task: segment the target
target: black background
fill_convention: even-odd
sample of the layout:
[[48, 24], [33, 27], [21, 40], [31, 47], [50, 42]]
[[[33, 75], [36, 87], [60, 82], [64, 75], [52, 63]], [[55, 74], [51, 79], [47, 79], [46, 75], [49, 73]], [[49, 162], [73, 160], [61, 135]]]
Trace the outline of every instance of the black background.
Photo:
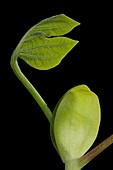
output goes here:
[[[57, 154], [51, 142], [49, 132], [49, 123], [41, 110], [35, 101], [14, 74], [10, 66], [10, 62], [11, 54], [26, 31], [35, 24], [44, 19], [51, 16], [63, 13], [81, 23], [81, 25], [77, 27], [71, 32], [67, 36], [73, 39], [79, 40], [79, 44], [65, 57], [59, 66], [47, 71], [42, 71], [36, 70], [27, 65], [23, 61], [19, 60], [19, 65], [26, 76], [37, 89], [47, 103], [52, 111], [60, 97], [69, 89], [74, 86], [81, 84], [85, 84], [89, 86], [91, 90], [97, 94], [100, 100], [101, 110], [101, 123], [98, 136], [92, 148], [98, 144], [113, 133], [113, 126], [112, 119], [113, 107], [112, 100], [113, 93], [112, 68], [113, 70], [112, 59], [113, 54], [112, 49], [112, 16], [113, 14], [110, 2], [96, 1], [81, 1], [77, 0], [73, 1], [41, 1], [35, 1], [23, 2], [19, 1], [11, 2], [8, 4], [4, 2], [1, 6], [1, 48], [0, 71], [1, 100], [0, 104], [1, 110], [1, 137], [2, 143], [1, 148], [4, 167], [8, 166], [13, 169], [23, 168], [24, 169], [49, 169], [60, 170], [64, 169], [64, 165]], [[111, 146], [93, 160], [83, 170], [93, 169], [92, 170], [101, 168], [107, 165], [110, 170], [112, 165], [113, 150]]]

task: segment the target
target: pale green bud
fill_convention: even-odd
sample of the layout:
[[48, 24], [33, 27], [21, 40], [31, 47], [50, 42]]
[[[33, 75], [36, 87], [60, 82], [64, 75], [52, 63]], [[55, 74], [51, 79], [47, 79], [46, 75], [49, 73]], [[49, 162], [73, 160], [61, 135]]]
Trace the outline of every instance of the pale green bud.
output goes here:
[[79, 158], [87, 152], [90, 147], [91, 147], [97, 136], [99, 128], [100, 122], [100, 107], [99, 100], [96, 94], [91, 91], [86, 85], [81, 85], [73, 88], [66, 92], [59, 102], [56, 108], [55, 109], [55, 115], [53, 129], [55, 144], [60, 155], [63, 161], [64, 162], [75, 159]]

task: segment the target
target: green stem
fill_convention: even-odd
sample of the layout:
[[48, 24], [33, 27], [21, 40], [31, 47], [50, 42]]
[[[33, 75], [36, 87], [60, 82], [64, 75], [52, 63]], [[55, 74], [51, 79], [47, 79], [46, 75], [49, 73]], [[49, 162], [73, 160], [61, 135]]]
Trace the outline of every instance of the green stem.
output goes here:
[[109, 146], [113, 143], [113, 133], [111, 136], [106, 139], [101, 143], [93, 149], [83, 156], [81, 157], [79, 161], [80, 161], [81, 167], [82, 168], [83, 167], [88, 163], [100, 153]]
[[25, 76], [20, 69], [17, 61], [18, 57], [13, 53], [13, 55], [12, 55], [10, 63], [13, 70], [15, 74], [18, 78], [23, 84], [33, 97], [39, 105], [45, 114], [49, 122], [51, 123], [53, 119], [53, 117], [52, 113], [45, 102], [40, 95], [29, 81]]
[[66, 161], [65, 164], [65, 170], [81, 170], [80, 165], [78, 160], [73, 159], [73, 160]]

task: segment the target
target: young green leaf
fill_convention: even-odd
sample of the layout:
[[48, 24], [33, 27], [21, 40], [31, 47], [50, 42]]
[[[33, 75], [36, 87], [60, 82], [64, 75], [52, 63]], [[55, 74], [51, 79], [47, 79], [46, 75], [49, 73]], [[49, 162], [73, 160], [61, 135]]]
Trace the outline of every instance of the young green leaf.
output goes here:
[[73, 88], [66, 92], [62, 99], [58, 104], [56, 108], [56, 112], [54, 120], [54, 126], [53, 141], [55, 145], [56, 145], [61, 157], [64, 162], [71, 160], [77, 159], [84, 155], [91, 146], [95, 140], [97, 136], [100, 123], [100, 107], [98, 98], [96, 94], [91, 91], [88, 87], [84, 85], [80, 85]]
[[79, 23], [70, 18], [63, 14], [59, 15], [57, 15], [53, 17], [48, 18], [42, 21], [34, 26], [27, 32], [18, 45], [13, 54], [24, 60], [26, 63], [33, 67], [37, 69], [44, 70], [46, 70], [54, 67], [57, 66], [66, 55], [78, 42], [77, 40], [73, 40], [69, 38], [63, 37], [62, 36], [70, 31], [75, 27], [79, 25]]

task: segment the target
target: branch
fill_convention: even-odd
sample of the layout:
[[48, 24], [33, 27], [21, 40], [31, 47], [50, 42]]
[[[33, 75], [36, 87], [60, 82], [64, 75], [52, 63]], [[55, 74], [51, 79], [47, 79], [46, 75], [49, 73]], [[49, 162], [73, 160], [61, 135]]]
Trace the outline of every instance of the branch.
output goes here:
[[101, 143], [93, 149], [86, 154], [80, 158], [80, 162], [82, 168], [83, 167], [94, 158], [105, 149], [113, 143], [113, 133], [111, 136], [106, 139]]

